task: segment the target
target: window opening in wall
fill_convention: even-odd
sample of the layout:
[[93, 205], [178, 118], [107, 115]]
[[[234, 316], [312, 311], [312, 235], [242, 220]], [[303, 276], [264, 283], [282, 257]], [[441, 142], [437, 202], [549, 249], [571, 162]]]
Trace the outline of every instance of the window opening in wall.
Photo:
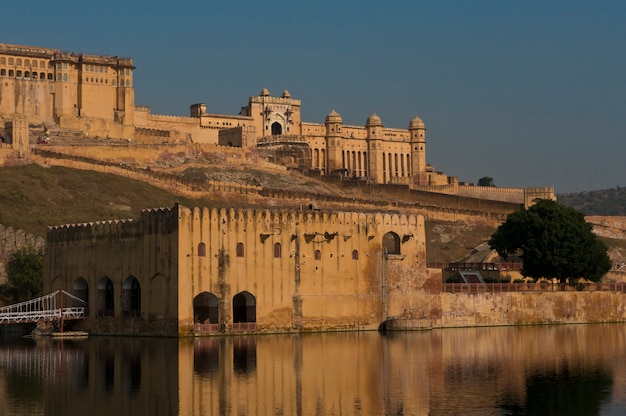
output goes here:
[[242, 243], [237, 243], [236, 250], [236, 256], [239, 257], [244, 257], [244, 244]]
[[281, 244], [279, 243], [275, 243], [273, 247], [274, 249], [274, 258], [280, 258], [281, 256]]
[[198, 244], [197, 253], [198, 251], [198, 256], [203, 257], [207, 256], [206, 255], [206, 247], [205, 243], [202, 242]]
[[274, 135], [281, 135], [282, 133], [282, 127], [280, 123], [278, 122], [274, 122], [271, 126], [271, 134]]
[[139, 317], [141, 308], [141, 290], [139, 281], [133, 276], [129, 276], [123, 283], [121, 300], [122, 302], [123, 317]]
[[233, 323], [256, 322], [256, 304], [255, 297], [247, 291], [236, 294], [233, 298]]
[[353, 250], [352, 253], [352, 259], [354, 260], [358, 260], [359, 254], [358, 256], [358, 252], [357, 250]]
[[[83, 303], [77, 300], [74, 300], [74, 307], [84, 307], [88, 308], [88, 286], [87, 282], [84, 278], [80, 277], [74, 281], [72, 288], [74, 296], [84, 301], [86, 303]], [[84, 315], [88, 315], [88, 310], [86, 310]]]
[[112, 282], [109, 278], [105, 276], [98, 282], [97, 312], [98, 317], [114, 317], [114, 287]]
[[319, 250], [315, 250], [314, 255], [314, 259], [317, 260], [321, 260], [321, 251]]
[[383, 247], [387, 254], [400, 254], [400, 238], [396, 233], [392, 232], [387, 232], [383, 237], [382, 243]]
[[194, 317], [194, 322], [204, 324], [212, 323], [214, 324], [219, 322], [219, 310], [218, 306], [219, 304], [218, 298], [213, 294], [208, 292], [202, 292], [193, 299]]

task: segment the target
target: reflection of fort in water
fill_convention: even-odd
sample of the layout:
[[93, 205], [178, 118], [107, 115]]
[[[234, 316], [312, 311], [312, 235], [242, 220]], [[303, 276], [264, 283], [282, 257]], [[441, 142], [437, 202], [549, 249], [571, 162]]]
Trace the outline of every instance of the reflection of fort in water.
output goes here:
[[40, 341], [0, 347], [0, 406], [13, 399], [9, 387], [27, 379], [32, 390], [41, 394], [40, 403], [47, 409], [63, 410], [64, 415], [82, 415], [96, 406], [96, 414], [172, 415], [239, 414], [434, 414], [461, 412], [465, 409], [491, 410], [505, 403], [521, 409], [535, 398], [537, 380], [561, 383], [571, 390], [583, 384], [589, 396], [626, 406], [626, 362], [622, 359], [626, 341], [626, 329], [620, 325], [582, 325], [578, 326], [477, 328], [392, 333], [386, 337], [374, 332], [359, 332], [292, 335], [219, 337], [188, 339], [98, 338], [77, 342]]

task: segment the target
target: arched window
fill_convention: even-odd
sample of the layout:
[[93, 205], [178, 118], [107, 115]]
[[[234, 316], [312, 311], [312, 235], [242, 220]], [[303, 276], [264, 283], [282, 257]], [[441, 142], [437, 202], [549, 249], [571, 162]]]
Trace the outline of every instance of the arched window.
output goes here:
[[24, 73], [24, 77], [26, 78], [30, 78], [30, 74], [29, 71], [25, 71]]
[[21, 78], [22, 76], [22, 71], [18, 70], [16, 73], [16, 77]]
[[358, 260], [359, 257], [358, 250], [353, 250], [352, 253], [352, 259], [354, 260]]
[[314, 259], [317, 260], [321, 260], [321, 251], [319, 250], [315, 250], [314, 255]]
[[38, 62], [35, 60], [33, 60], [32, 63], [32, 67], [34, 68], [38, 68]]
[[280, 123], [278, 122], [274, 122], [271, 126], [271, 134], [274, 135], [281, 135], [282, 133], [282, 127]]
[[141, 309], [141, 291], [139, 281], [133, 276], [129, 276], [123, 283], [121, 300], [122, 306], [123, 317], [139, 317]]
[[281, 244], [277, 242], [277, 243], [274, 244], [274, 258], [280, 258], [281, 256]]
[[194, 317], [194, 323], [219, 323], [219, 309], [218, 307], [219, 303], [218, 299], [214, 294], [207, 292], [202, 292], [193, 299]]
[[6, 69], [0, 69], [0, 76], [6, 76]]
[[53, 79], [53, 75], [52, 73], [48, 73], [47, 75], [47, 79], [49, 80], [53, 80], [54, 78]]
[[114, 317], [114, 287], [112, 282], [107, 276], [101, 278], [98, 284], [97, 303], [97, 313], [98, 317]]
[[237, 243], [236, 250], [236, 256], [239, 257], [244, 257], [244, 244], [240, 242], [241, 243]]
[[206, 248], [205, 243], [201, 242], [202, 243], [199, 243], [197, 248], [198, 256], [203, 257], [207, 256], [206, 255]]
[[6, 58], [4, 57], [0, 57], [0, 65], [6, 65]]
[[8, 60], [8, 64], [11, 65], [15, 64], [14, 63], [14, 59], [13, 58], [9, 58]]
[[384, 252], [387, 254], [400, 254], [400, 239], [398, 235], [393, 232], [387, 232], [383, 237], [382, 243]]
[[233, 313], [232, 317], [234, 323], [247, 322], [256, 322], [256, 304], [255, 297], [247, 291], [236, 294], [233, 298]]
[[9, 76], [12, 77], [14, 76], [14, 71], [13, 70], [9, 70]]
[[21, 66], [22, 64], [22, 60], [21, 58], [17, 58], [16, 61], [16, 66]]
[[69, 75], [67, 74], [63, 74], [63, 81], [68, 82], [69, 82]]
[[[72, 306], [79, 307], [88, 307], [88, 284], [84, 278], [80, 277], [74, 281], [72, 289], [73, 291], [73, 295], [80, 299], [83, 299], [84, 303], [74, 299], [74, 305]], [[85, 315], [89, 314], [86, 310]]]

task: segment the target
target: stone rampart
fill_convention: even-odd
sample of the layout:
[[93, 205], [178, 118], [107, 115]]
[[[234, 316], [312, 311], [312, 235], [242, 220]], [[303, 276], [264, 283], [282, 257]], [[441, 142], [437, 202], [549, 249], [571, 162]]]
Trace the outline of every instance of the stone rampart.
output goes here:
[[177, 207], [172, 208], [159, 208], [143, 210], [140, 217], [136, 219], [129, 219], [98, 221], [86, 223], [68, 224], [48, 227], [46, 242], [48, 244], [62, 244], [68, 241], [78, 242], [79, 241], [87, 242], [102, 241], [116, 241], [132, 239], [136, 239], [146, 234], [150, 234], [163, 233], [167, 234], [171, 233], [177, 229]]

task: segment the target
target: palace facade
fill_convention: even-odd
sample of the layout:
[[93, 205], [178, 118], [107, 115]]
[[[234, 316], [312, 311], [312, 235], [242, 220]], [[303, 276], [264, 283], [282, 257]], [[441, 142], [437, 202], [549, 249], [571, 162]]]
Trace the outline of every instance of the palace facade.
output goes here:
[[416, 184], [448, 184], [448, 177], [435, 171], [426, 162], [426, 130], [424, 122], [417, 116], [408, 123], [408, 129], [385, 128], [379, 116], [372, 114], [363, 126], [344, 125], [342, 118], [333, 108], [323, 123], [302, 122], [301, 101], [293, 98], [286, 89], [279, 97], [273, 97], [266, 88], [257, 96], [252, 96], [237, 115], [211, 114], [203, 103], [190, 105], [190, 117], [152, 115], [148, 106], [136, 106], [134, 100], [133, 71], [135, 67], [131, 58], [68, 52], [57, 49], [5, 44], [0, 44], [0, 113], [5, 122], [6, 136], [15, 136], [9, 127], [15, 121], [27, 119], [29, 123], [43, 122], [47, 129], [65, 129], [83, 132], [86, 137], [128, 138], [146, 142], [185, 142], [219, 144], [229, 146], [272, 149], [277, 163], [314, 170], [322, 174], [336, 173], [377, 183]]
[[189, 335], [246, 332], [289, 332], [323, 330], [374, 330], [387, 321], [397, 319], [429, 319], [438, 307], [431, 300], [441, 291], [441, 270], [427, 268], [424, 220], [422, 216], [380, 213], [258, 210], [190, 209], [177, 204], [174, 208], [147, 210], [137, 219], [50, 227], [46, 238], [44, 292], [49, 293], [61, 288], [88, 302], [88, 315], [81, 325], [92, 333], [121, 334]]

